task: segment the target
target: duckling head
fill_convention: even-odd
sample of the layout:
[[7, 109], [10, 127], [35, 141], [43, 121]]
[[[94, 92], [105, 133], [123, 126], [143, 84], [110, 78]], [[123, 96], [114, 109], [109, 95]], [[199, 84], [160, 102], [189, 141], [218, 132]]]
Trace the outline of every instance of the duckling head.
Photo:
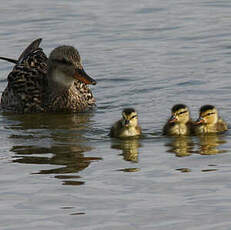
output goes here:
[[201, 107], [199, 113], [199, 117], [195, 123], [198, 125], [199, 124], [205, 124], [209, 125], [212, 124], [210, 125], [217, 123], [219, 118], [218, 117], [218, 112], [216, 108], [214, 107], [216, 106], [210, 105], [205, 105]]
[[86, 84], [91, 84], [95, 85], [96, 81], [86, 74], [84, 70], [82, 65], [81, 58], [78, 51], [74, 47], [70, 46], [60, 46], [56, 48], [51, 52], [51, 53], [48, 60], [48, 81], [50, 80], [63, 87], [64, 88], [68, 88], [72, 85], [75, 80], [78, 80]]
[[177, 104], [173, 106], [171, 112], [171, 116], [169, 120], [168, 119], [168, 123], [179, 123], [186, 124], [190, 119], [190, 114], [189, 110], [187, 106], [183, 104]]
[[123, 110], [122, 115], [122, 124], [123, 126], [128, 128], [132, 127], [136, 127], [138, 124], [138, 116], [136, 111], [132, 108], [127, 108]]

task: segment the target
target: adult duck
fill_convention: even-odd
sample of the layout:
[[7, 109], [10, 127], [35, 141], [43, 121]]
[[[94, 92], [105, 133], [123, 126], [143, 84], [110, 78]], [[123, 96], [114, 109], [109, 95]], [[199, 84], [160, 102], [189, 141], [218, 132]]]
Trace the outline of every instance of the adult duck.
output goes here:
[[79, 52], [73, 46], [60, 46], [54, 49], [48, 59], [47, 57], [39, 46], [42, 40], [43, 39], [37, 39], [30, 44], [23, 52], [17, 60], [1, 57], [0, 58], [15, 64], [12, 71], [8, 74], [8, 84], [2, 94], [1, 101], [1, 106], [4, 111], [9, 111], [21, 113], [50, 112], [83, 112], [95, 107], [95, 100], [90, 89], [89, 89], [88, 84], [96, 85], [96, 81], [86, 74], [83, 68]]

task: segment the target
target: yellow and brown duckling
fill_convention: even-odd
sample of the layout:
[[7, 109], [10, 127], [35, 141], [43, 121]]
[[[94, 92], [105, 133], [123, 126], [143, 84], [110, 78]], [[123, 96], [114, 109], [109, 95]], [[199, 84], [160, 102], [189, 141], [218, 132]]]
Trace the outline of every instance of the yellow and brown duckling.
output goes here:
[[121, 138], [128, 137], [132, 137], [141, 135], [141, 128], [138, 123], [138, 116], [136, 111], [132, 108], [127, 108], [123, 110], [122, 114], [122, 118], [113, 125], [110, 131], [110, 134], [108, 134], [112, 137], [117, 137]]
[[71, 46], [60, 46], [54, 49], [48, 59], [39, 45], [43, 39], [37, 39], [30, 44], [23, 52], [17, 60], [1, 57], [0, 58], [1, 59], [14, 63], [15, 65], [13, 69], [8, 76], [8, 84], [1, 97], [1, 106], [3, 110], [22, 113], [45, 112], [83, 112], [95, 106], [95, 100], [91, 91], [87, 85], [90, 84], [96, 85], [96, 81], [86, 74], [83, 68], [80, 56], [77, 50]]
[[163, 128], [163, 135], [176, 136], [184, 136], [192, 134], [192, 121], [190, 117], [190, 113], [189, 109], [186, 105], [182, 104], [177, 104], [173, 106], [171, 110], [171, 116]]
[[199, 117], [197, 121], [195, 122], [194, 123], [194, 131], [196, 135], [199, 135], [213, 133], [218, 133], [226, 131], [228, 128], [226, 122], [218, 115], [218, 111], [215, 106], [211, 105], [205, 105], [201, 107], [199, 113]]

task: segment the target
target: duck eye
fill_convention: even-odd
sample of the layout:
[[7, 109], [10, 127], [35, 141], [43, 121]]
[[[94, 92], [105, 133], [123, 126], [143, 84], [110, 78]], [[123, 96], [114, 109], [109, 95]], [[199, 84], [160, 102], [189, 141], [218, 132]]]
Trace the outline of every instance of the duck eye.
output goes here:
[[133, 119], [137, 117], [137, 115], [135, 115], [130, 118]]
[[180, 115], [186, 113], [188, 111], [182, 111], [177, 114]]
[[213, 112], [211, 112], [207, 114], [204, 116], [209, 116], [216, 113]]
[[72, 65], [72, 63], [64, 58], [62, 59], [54, 59], [54, 61], [60, 64], [68, 65]]

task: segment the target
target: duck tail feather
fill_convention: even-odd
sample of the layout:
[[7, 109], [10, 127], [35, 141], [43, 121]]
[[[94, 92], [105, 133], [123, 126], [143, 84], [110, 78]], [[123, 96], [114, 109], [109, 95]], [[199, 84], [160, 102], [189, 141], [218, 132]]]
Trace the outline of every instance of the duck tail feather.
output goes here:
[[0, 59], [10, 62], [16, 64], [18, 63], [18, 61], [14, 59], [4, 57], [0, 57]]

